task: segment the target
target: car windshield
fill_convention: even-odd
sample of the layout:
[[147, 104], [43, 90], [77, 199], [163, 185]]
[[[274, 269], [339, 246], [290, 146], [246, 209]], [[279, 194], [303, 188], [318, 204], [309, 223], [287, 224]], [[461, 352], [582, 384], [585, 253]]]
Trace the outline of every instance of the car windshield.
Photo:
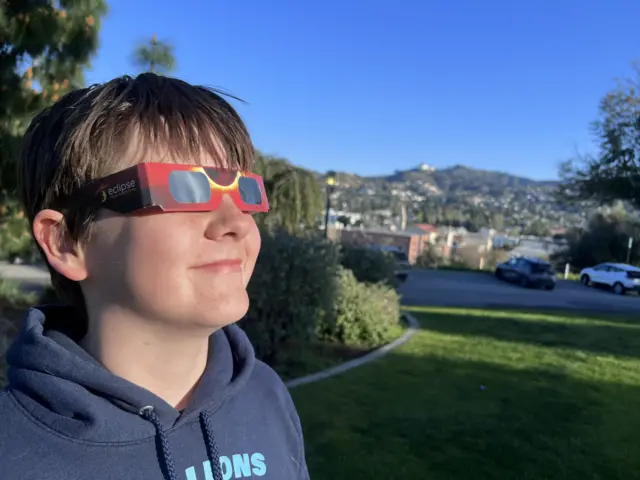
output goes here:
[[408, 261], [408, 257], [405, 252], [393, 251], [392, 253], [396, 261]]
[[536, 274], [551, 273], [552, 270], [551, 265], [547, 264], [539, 263], [533, 263], [531, 267], [531, 271]]

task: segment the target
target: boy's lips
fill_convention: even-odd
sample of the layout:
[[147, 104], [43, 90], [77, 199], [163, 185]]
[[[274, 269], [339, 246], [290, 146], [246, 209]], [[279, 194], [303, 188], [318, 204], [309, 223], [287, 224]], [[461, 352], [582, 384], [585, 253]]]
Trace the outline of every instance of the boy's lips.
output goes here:
[[211, 272], [222, 273], [241, 272], [243, 265], [243, 260], [236, 258], [231, 259], [226, 259], [210, 262], [196, 266], [194, 269], [198, 270]]

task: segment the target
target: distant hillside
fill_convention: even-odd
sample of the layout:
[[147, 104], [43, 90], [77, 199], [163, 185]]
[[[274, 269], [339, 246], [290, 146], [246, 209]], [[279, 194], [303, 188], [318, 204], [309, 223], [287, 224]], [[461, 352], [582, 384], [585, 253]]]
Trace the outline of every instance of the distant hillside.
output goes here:
[[[381, 218], [379, 213], [371, 222], [398, 226], [397, 214], [400, 203], [407, 206], [409, 221], [420, 221], [436, 223], [468, 225], [472, 227], [491, 226], [498, 228], [528, 225], [534, 222], [550, 228], [580, 224], [586, 214], [578, 208], [561, 204], [556, 200], [555, 191], [558, 183], [554, 181], [540, 181], [500, 172], [475, 169], [461, 165], [457, 165], [439, 170], [426, 165], [422, 165], [412, 169], [396, 171], [388, 175], [374, 176], [363, 176], [342, 172], [336, 174], [336, 191], [334, 195], [341, 210], [367, 215], [372, 211], [391, 211], [391, 218]], [[319, 180], [324, 183], [325, 175], [318, 174]]]
[[467, 167], [458, 165], [453, 167], [433, 172], [433, 178], [440, 189], [444, 192], [492, 193], [499, 194], [505, 189], [511, 188], [513, 189], [531, 187], [544, 188], [555, 187], [556, 182], [538, 181], [512, 175], [507, 173], [474, 169]]
[[456, 165], [445, 169], [431, 171], [422, 169], [418, 167], [407, 170], [399, 170], [389, 175], [377, 176], [360, 176], [352, 173], [338, 172], [336, 176], [337, 182], [344, 187], [359, 187], [365, 184], [398, 184], [413, 183], [431, 184], [443, 192], [457, 192], [482, 193], [504, 188], [535, 187], [555, 187], [558, 182], [550, 181], [538, 181], [501, 172], [475, 169], [461, 165]]

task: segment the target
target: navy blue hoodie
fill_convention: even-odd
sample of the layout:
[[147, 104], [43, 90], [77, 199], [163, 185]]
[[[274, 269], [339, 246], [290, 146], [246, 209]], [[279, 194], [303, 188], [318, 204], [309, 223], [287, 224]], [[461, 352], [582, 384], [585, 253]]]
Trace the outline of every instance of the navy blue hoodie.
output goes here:
[[9, 385], [0, 395], [0, 480], [224, 480], [244, 478], [279, 480], [308, 479], [300, 422], [291, 398], [285, 386], [273, 370], [255, 358], [251, 344], [241, 329], [234, 325], [223, 328], [211, 336], [210, 354], [206, 369], [187, 408], [180, 412], [154, 394], [111, 373], [79, 347], [68, 328], [70, 311], [64, 307], [43, 307], [30, 309], [18, 338], [7, 353]]

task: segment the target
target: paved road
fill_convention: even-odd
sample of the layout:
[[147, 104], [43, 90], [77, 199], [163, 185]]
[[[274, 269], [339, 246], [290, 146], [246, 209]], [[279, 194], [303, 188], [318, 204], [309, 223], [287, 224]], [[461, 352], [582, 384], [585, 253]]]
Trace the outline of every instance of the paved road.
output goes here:
[[495, 307], [586, 310], [638, 314], [640, 319], [640, 297], [633, 295], [618, 296], [608, 291], [584, 287], [580, 283], [561, 280], [553, 291], [527, 289], [498, 280], [491, 275], [482, 273], [429, 270], [414, 270], [400, 289], [403, 303], [407, 305], [424, 305], [470, 307]]
[[31, 284], [40, 285], [45, 285], [49, 284], [50, 280], [49, 274], [45, 267], [26, 265], [14, 265], [3, 262], [0, 262], [0, 279], [4, 279], [18, 281]]

